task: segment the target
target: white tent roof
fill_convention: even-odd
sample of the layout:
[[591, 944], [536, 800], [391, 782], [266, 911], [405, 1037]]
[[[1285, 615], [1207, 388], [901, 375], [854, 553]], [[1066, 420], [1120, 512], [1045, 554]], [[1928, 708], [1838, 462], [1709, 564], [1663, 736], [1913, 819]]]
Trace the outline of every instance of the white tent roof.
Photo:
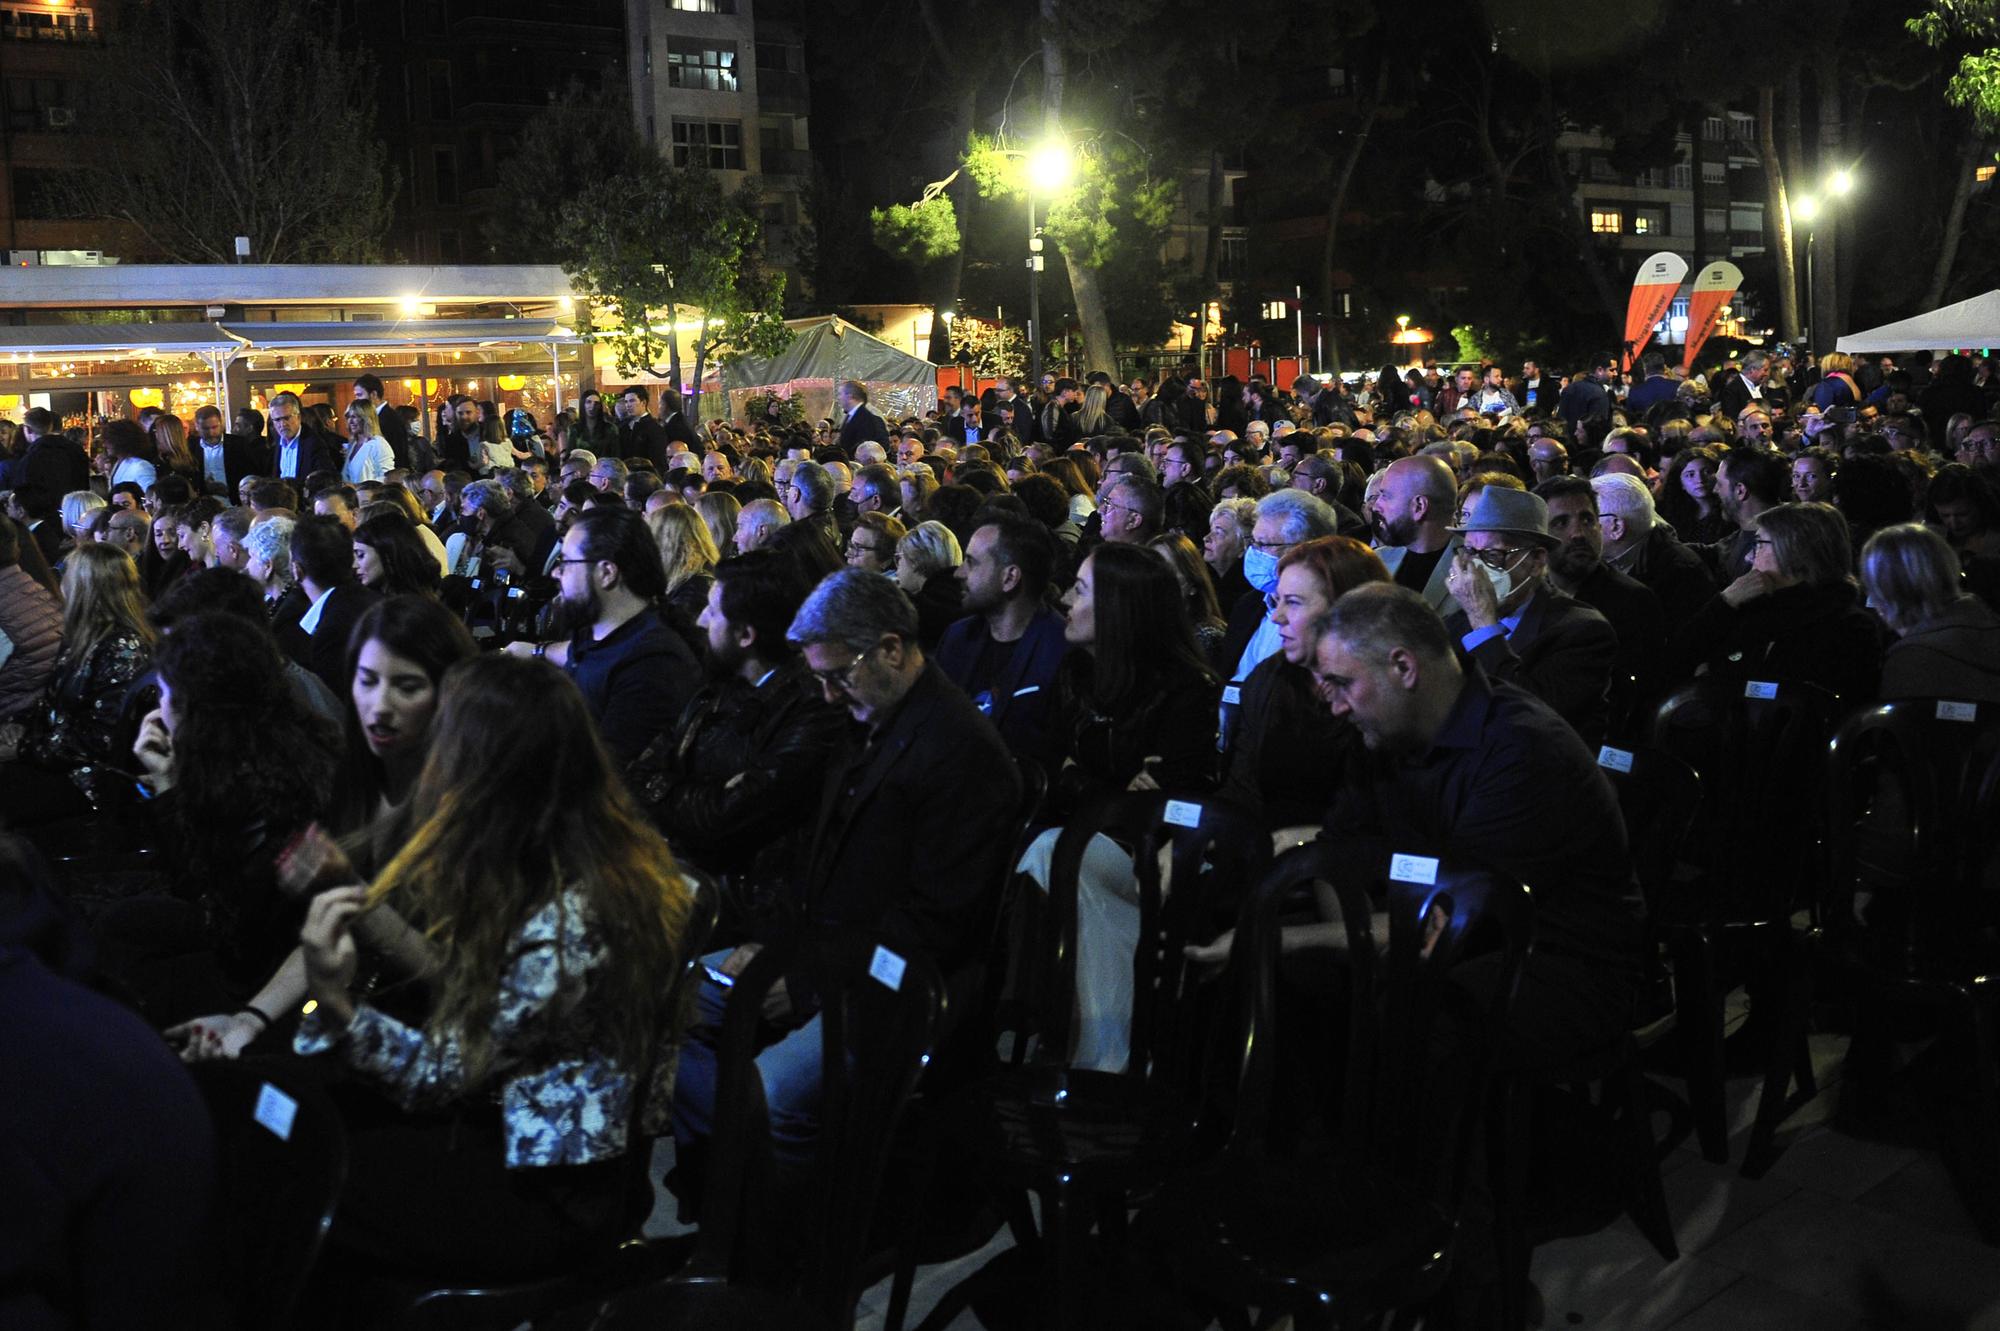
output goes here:
[[1845, 353], [1869, 354], [1919, 350], [1939, 350], [2000, 345], [2000, 289], [1926, 313], [1838, 338], [1836, 350]]

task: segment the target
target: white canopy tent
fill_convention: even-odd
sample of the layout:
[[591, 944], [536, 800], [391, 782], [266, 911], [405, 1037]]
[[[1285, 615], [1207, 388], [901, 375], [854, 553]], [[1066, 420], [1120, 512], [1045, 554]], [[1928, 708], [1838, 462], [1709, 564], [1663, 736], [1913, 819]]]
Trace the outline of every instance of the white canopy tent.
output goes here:
[[1841, 337], [1835, 347], [1840, 353], [1875, 354], [1921, 350], [1944, 350], [2000, 345], [2000, 290], [1996, 290], [1924, 314]]

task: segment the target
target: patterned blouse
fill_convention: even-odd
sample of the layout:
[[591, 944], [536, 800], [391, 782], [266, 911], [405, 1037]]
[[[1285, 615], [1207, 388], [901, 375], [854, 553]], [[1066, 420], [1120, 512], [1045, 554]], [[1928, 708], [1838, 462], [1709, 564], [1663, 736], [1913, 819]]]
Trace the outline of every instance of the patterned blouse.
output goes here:
[[19, 748], [20, 757], [40, 767], [66, 774], [94, 806], [101, 807], [110, 787], [121, 783], [128, 786], [136, 779], [125, 772], [132, 762], [130, 754], [117, 752], [120, 720], [128, 692], [150, 666], [150, 649], [133, 633], [121, 631], [100, 641], [80, 660], [64, 645], [40, 702], [24, 714], [24, 731]]
[[[613, 1159], [626, 1151], [636, 1078], [597, 1044], [590, 1000], [591, 978], [608, 960], [608, 945], [589, 916], [583, 893], [568, 889], [531, 916], [520, 931], [504, 976], [492, 1028], [492, 1068], [484, 1084], [471, 1084], [457, 1037], [412, 1027], [363, 1002], [345, 1032], [333, 1032], [317, 1010], [304, 1017], [293, 1047], [304, 1056], [336, 1050], [350, 1067], [376, 1081], [406, 1110], [443, 1106], [465, 1098], [497, 1096], [502, 1112], [509, 1169], [581, 1164]], [[672, 1104], [672, 1056], [656, 1060], [647, 1118], [663, 1121]]]

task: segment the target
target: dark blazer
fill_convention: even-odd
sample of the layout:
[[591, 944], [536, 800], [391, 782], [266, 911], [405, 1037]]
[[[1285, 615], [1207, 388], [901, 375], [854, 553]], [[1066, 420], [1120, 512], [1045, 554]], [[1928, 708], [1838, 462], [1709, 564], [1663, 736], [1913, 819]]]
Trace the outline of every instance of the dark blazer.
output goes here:
[[1110, 716], [1098, 711], [1088, 693], [1091, 657], [1078, 652], [1067, 657], [1059, 681], [1058, 741], [1068, 762], [1057, 774], [1050, 791], [1049, 812], [1055, 819], [1073, 813], [1091, 798], [1123, 789], [1147, 766], [1147, 759], [1158, 759], [1150, 770], [1162, 789], [1179, 792], [1211, 790], [1216, 782], [1220, 685], [1207, 673], [1154, 671], [1151, 681], [1143, 681], [1131, 703]]
[[[1493, 680], [1518, 685], [1536, 696], [1570, 724], [1593, 751], [1603, 741], [1608, 719], [1611, 676], [1618, 649], [1618, 637], [1609, 622], [1595, 610], [1559, 592], [1545, 582], [1529, 600], [1513, 633], [1492, 636], [1467, 653]], [[1463, 609], [1455, 609], [1446, 619], [1447, 630], [1458, 640], [1471, 631]]]
[[378, 411], [378, 432], [390, 448], [394, 466], [403, 469], [411, 469], [419, 459], [412, 457], [412, 436], [399, 410], [393, 410], [385, 403]]
[[1681, 543], [1669, 525], [1654, 528], [1628, 571], [1629, 575], [1655, 593], [1667, 618], [1667, 627], [1670, 634], [1684, 625], [1704, 606], [1717, 589], [1714, 578], [1698, 554]]
[[25, 484], [39, 486], [59, 501], [65, 494], [90, 488], [91, 469], [88, 457], [82, 448], [62, 434], [51, 434], [37, 439], [10, 469], [10, 482], [16, 489]]
[[[1053, 774], [1060, 755], [1054, 752], [1049, 722], [1054, 709], [1057, 673], [1068, 647], [1063, 616], [1045, 608], [1038, 612], [990, 681], [990, 696], [982, 708], [1016, 758], [1040, 763]], [[950, 625], [933, 655], [940, 672], [963, 689], [970, 689], [969, 677], [991, 640], [985, 616], [972, 614]]]
[[558, 538], [554, 517], [537, 503], [524, 502], [507, 520], [500, 524], [489, 539], [512, 550], [521, 561], [524, 571], [537, 574], [545, 566]]
[[289, 656], [321, 679], [339, 697], [347, 696], [346, 658], [349, 635], [363, 613], [381, 598], [379, 593], [355, 582], [336, 588], [327, 599], [314, 631], [308, 635], [301, 626], [301, 619], [312, 603], [301, 588], [295, 589], [273, 624], [274, 633]]
[[53, 566], [60, 560], [68, 547], [60, 517], [50, 517], [30, 526], [29, 530], [44, 557]]
[[[701, 438], [684, 412], [677, 411], [660, 422], [665, 442], [670, 445], [676, 441], [685, 444], [688, 450], [698, 457], [704, 452]], [[664, 474], [665, 457], [658, 461]]]
[[668, 433], [657, 418], [646, 413], [629, 420], [621, 432], [620, 445], [623, 457], [627, 459], [645, 458], [651, 461], [659, 474], [664, 478], [668, 453]]
[[1600, 613], [1611, 625], [1619, 640], [1615, 669], [1624, 676], [1648, 676], [1657, 669], [1668, 634], [1667, 618], [1656, 594], [1635, 579], [1600, 562], [1576, 590], [1575, 599]]
[[[226, 433], [221, 441], [226, 494], [221, 495], [232, 505], [236, 502], [238, 490], [245, 476], [271, 476], [271, 457], [261, 444], [234, 433]], [[215, 493], [207, 479], [205, 457], [205, 447], [199, 439], [190, 438], [188, 444], [203, 478], [203, 488]]]
[[[306, 477], [319, 470], [340, 470], [343, 451], [337, 441], [310, 428], [302, 429], [298, 437], [297, 471], [293, 479], [302, 484]], [[282, 458], [281, 447], [274, 436], [271, 446], [269, 463], [271, 476], [278, 476]]]
[[[871, 736], [856, 729], [830, 766], [800, 879], [801, 924], [810, 931], [854, 925], [874, 928], [887, 936], [890, 946], [925, 956], [948, 972], [975, 958], [991, 927], [991, 902], [1013, 848], [1011, 829], [1020, 796], [1019, 772], [997, 730], [933, 663], [927, 665], [902, 702]], [[793, 1003], [810, 1003], [812, 996], [787, 978]], [[946, 811], [939, 817], [914, 817], [917, 810]]]
[[1318, 697], [1309, 673], [1279, 655], [1261, 661], [1240, 687], [1240, 710], [1233, 724], [1220, 793], [1245, 808], [1257, 811], [1269, 829], [1318, 823], [1326, 816], [1359, 743], [1358, 734], [1347, 721], [1332, 716], [1325, 702]]
[[841, 424], [837, 442], [850, 458], [860, 443], [870, 440], [888, 445], [889, 437], [888, 427], [885, 419], [864, 402]]

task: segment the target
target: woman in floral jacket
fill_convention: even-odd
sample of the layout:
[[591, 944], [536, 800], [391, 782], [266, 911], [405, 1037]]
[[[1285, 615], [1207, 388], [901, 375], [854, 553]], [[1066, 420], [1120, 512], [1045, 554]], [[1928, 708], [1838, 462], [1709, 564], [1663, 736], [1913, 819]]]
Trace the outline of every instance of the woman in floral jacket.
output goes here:
[[[335, 853], [317, 880], [340, 883], [314, 897], [301, 938], [313, 1005], [293, 1043], [300, 1055], [333, 1054], [356, 1081], [347, 1097], [351, 1173], [331, 1239], [348, 1259], [444, 1275], [521, 1277], [557, 1268], [623, 1236], [634, 1177], [631, 1133], [659, 1123], [673, 1096], [655, 1077], [670, 1074], [678, 1024], [667, 997], [678, 969], [691, 897], [669, 851], [616, 777], [576, 691], [547, 663], [494, 654], [460, 664], [448, 672], [428, 756], [411, 796], [397, 813], [399, 851], [364, 885]], [[404, 977], [357, 1001], [357, 916], [392, 911], [404, 939], [381, 960]], [[535, 797], [553, 783], [563, 800]]]
[[29, 828], [93, 811], [133, 786], [129, 757], [120, 741], [120, 724], [128, 691], [150, 666], [155, 635], [145, 616], [136, 565], [124, 551], [110, 544], [80, 545], [69, 557], [64, 575], [63, 647], [39, 703], [25, 712], [23, 722], [0, 733], [0, 806], [10, 827]]

